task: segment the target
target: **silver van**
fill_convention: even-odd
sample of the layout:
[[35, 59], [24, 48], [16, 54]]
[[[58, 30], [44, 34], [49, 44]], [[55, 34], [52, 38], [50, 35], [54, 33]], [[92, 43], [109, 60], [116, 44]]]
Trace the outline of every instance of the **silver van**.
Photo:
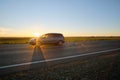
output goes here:
[[[28, 42], [32, 44], [42, 45], [42, 44], [57, 44], [57, 45], [62, 45], [65, 42], [63, 34], [60, 33], [48, 33], [41, 36], [38, 39], [33, 39], [31, 41]], [[31, 41], [33, 41], [31, 42]], [[37, 41], [35, 42], [35, 41]], [[32, 42], [34, 42], [32, 43]]]

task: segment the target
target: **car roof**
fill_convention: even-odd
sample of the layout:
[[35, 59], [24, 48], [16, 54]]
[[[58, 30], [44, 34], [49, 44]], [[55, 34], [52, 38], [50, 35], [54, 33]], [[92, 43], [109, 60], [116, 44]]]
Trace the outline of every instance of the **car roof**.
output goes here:
[[47, 35], [63, 35], [60, 33], [46, 33], [48, 34], [44, 34]]

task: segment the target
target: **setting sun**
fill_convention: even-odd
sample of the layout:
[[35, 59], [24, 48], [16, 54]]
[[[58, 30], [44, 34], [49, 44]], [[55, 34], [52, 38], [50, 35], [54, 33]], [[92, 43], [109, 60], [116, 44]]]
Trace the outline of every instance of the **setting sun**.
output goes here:
[[39, 32], [35, 32], [34, 35], [35, 37], [39, 37], [40, 35], [40, 33]]

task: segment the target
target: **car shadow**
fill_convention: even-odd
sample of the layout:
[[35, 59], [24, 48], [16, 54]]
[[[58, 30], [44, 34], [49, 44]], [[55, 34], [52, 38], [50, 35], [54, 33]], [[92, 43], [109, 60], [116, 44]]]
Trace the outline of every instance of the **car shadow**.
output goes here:
[[35, 70], [39, 69], [40, 71], [44, 69], [47, 70], [48, 70], [48, 68], [53, 64], [57, 62], [55, 61], [48, 61], [48, 60], [62, 57], [65, 55], [64, 52], [65, 54], [64, 50], [64, 46], [50, 46], [52, 47], [45, 46], [44, 48], [36, 46], [35, 45], [34, 49], [31, 61], [30, 69], [37, 69]]
[[41, 48], [37, 46], [35, 46], [32, 57], [31, 64], [30, 68], [32, 69], [37, 68], [47, 68], [47, 65], [45, 60], [46, 60], [44, 56], [44, 54]]
[[[65, 48], [64, 46], [59, 46], [51, 45], [47, 45], [43, 47], [45, 52], [44, 58], [45, 57], [47, 59], [52, 59], [59, 58], [64, 56], [66, 51], [65, 51], [64, 47]], [[48, 63], [48, 62], [47, 61], [47, 63]]]

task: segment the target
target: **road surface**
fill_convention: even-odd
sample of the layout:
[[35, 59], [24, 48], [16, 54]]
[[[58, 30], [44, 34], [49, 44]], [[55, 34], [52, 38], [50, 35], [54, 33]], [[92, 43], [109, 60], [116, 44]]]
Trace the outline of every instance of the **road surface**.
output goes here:
[[[39, 47], [33, 46], [28, 45], [30, 44], [0, 44], [0, 71], [4, 72], [2, 74], [1, 72], [0, 75], [3, 74], [5, 72], [6, 73], [17, 71], [19, 71], [27, 69], [31, 67], [31, 65], [37, 66], [36, 64], [40, 63], [56, 61], [60, 60], [64, 60], [74, 58], [81, 56], [86, 56], [94, 54], [99, 54], [104, 52], [108, 52], [117, 50], [120, 51], [120, 41], [110, 40], [106, 41], [106, 40], [102, 41], [86, 41], [70, 43], [66, 43], [62, 46], [60, 46], [44, 45]], [[27, 64], [27, 67], [24, 67], [22, 66], [26, 66]]]

